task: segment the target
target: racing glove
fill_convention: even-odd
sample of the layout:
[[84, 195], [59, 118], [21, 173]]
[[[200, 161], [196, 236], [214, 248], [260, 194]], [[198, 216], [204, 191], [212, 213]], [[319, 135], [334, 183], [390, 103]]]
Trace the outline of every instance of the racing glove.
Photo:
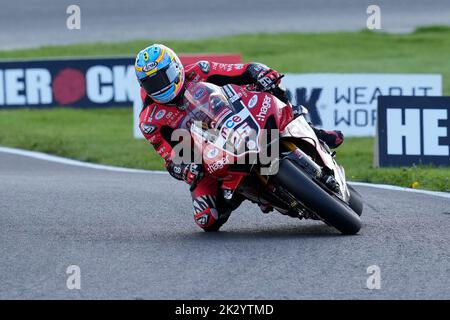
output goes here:
[[262, 91], [268, 91], [268, 92], [277, 88], [280, 83], [280, 81], [283, 76], [279, 73], [276, 71], [272, 69], [268, 69], [268, 70], [263, 71], [258, 75], [257, 80], [257, 84], [258, 88]]
[[290, 103], [286, 93], [286, 90], [280, 86], [281, 78], [285, 75], [282, 75], [275, 70], [271, 69], [267, 69], [267, 70], [260, 72], [257, 78], [256, 86], [259, 91], [269, 92], [285, 103]]
[[174, 162], [170, 162], [167, 166], [167, 171], [168, 169], [169, 174], [178, 180], [182, 180], [194, 187], [198, 181], [200, 181], [204, 174], [202, 166], [194, 163], [190, 164], [175, 164]]

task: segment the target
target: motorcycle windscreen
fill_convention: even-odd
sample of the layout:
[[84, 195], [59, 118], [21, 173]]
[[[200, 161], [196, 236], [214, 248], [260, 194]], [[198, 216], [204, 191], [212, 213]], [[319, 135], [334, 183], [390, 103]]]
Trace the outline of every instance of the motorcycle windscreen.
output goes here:
[[202, 123], [201, 127], [210, 129], [214, 129], [221, 117], [232, 112], [230, 105], [227, 99], [223, 94], [221, 88], [215, 85], [208, 83], [200, 82], [198, 83], [191, 83], [185, 91], [183, 99], [183, 108], [185, 108], [188, 115], [193, 122], [198, 122]]
[[[187, 89], [184, 95], [184, 102], [186, 106], [186, 110], [192, 121], [191, 128], [191, 132], [194, 137], [194, 141], [199, 148], [201, 144], [212, 144], [217, 148], [225, 152], [234, 156], [240, 156], [250, 153], [259, 153], [259, 141], [260, 127], [254, 119], [248, 109], [243, 106], [239, 108], [235, 108], [224, 94], [222, 88], [209, 83], [200, 82], [190, 85]], [[235, 101], [235, 103], [240, 103], [240, 101]]]
[[250, 153], [254, 153], [256, 154], [260, 152], [260, 128], [254, 119], [249, 115], [244, 119], [244, 110], [238, 114], [229, 114], [220, 122], [216, 128], [208, 129], [200, 122], [193, 122], [191, 125], [191, 133], [198, 148], [205, 150], [207, 144], [211, 145], [220, 150], [236, 157], [240, 157]]

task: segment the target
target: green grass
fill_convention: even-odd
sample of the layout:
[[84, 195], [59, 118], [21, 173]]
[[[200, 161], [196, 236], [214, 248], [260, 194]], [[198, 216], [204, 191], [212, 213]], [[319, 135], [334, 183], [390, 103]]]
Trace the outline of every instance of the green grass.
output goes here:
[[346, 170], [347, 179], [353, 181], [357, 181], [390, 184], [406, 187], [412, 187], [414, 183], [416, 188], [450, 192], [450, 167], [417, 166], [398, 168], [373, 168], [373, 161], [374, 138], [356, 138], [346, 139], [343, 145], [337, 149], [337, 159], [339, 163], [343, 165]]
[[[445, 94], [450, 95], [450, 28], [438, 26], [418, 29], [415, 33], [400, 35], [368, 32], [309, 34], [290, 33], [275, 35], [262, 34], [233, 36], [195, 41], [160, 41], [170, 46], [176, 51], [185, 53], [206, 52], [241, 52], [244, 61], [260, 61], [283, 72], [360, 72], [439, 73], [443, 75]], [[80, 110], [60, 109], [56, 110], [20, 110], [0, 112], [0, 145], [10, 146], [36, 150], [87, 161], [130, 167], [157, 169], [162, 168], [162, 162], [145, 141], [133, 140], [131, 129], [132, 117], [130, 109]], [[372, 167], [373, 157], [373, 138], [368, 138], [348, 139], [339, 150], [338, 158], [346, 168], [349, 179], [361, 181], [387, 183], [409, 187], [414, 182], [418, 182], [420, 188], [450, 191], [450, 168], [421, 167], [376, 169]], [[0, 52], [0, 58], [8, 59], [71, 56], [92, 56], [133, 55], [140, 49], [157, 40], [139, 40], [121, 43], [103, 43], [7, 51]]]
[[433, 27], [419, 28], [416, 32], [409, 34], [390, 34], [366, 31], [356, 32], [322, 33], [287, 33], [276, 35], [261, 34], [232, 36], [194, 41], [164, 40], [142, 40], [119, 43], [101, 43], [65, 46], [52, 46], [33, 49], [6, 51], [0, 52], [0, 59], [32, 58], [41, 57], [127, 55], [134, 56], [136, 52], [154, 42], [161, 42], [168, 45], [178, 52], [188, 53], [203, 52], [240, 52], [245, 61], [261, 61], [283, 72], [372, 72], [441, 73], [444, 77], [444, 92], [450, 95], [450, 27], [437, 26]]

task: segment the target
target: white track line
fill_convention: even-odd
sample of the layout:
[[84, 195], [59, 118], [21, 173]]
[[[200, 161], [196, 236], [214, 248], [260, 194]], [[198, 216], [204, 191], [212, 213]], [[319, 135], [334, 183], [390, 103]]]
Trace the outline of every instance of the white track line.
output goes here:
[[116, 172], [131, 173], [142, 173], [163, 174], [167, 173], [163, 171], [150, 170], [136, 169], [127, 168], [105, 165], [96, 164], [74, 160], [62, 157], [50, 155], [44, 153], [13, 148], [4, 147], [0, 147], [0, 152], [17, 155], [29, 157], [41, 160], [63, 164], [76, 166], [94, 169], [104, 170]]
[[[160, 174], [164, 175], [168, 173], [165, 171], [134, 169], [105, 165], [96, 164], [84, 162], [38, 152], [6, 147], [0, 147], [0, 152], [28, 157], [57, 163], [82, 167], [116, 172], [131, 173], [141, 173]], [[416, 193], [441, 197], [450, 199], [450, 193], [424, 190], [407, 188], [396, 186], [381, 184], [376, 184], [357, 182], [350, 182], [350, 184], [356, 186], [368, 187], [380, 189]]]
[[349, 184], [356, 186], [368, 187], [387, 190], [400, 191], [414, 193], [424, 194], [434, 196], [443, 197], [449, 199], [450, 199], [450, 193], [433, 191], [407, 188], [396, 186], [381, 184], [375, 184], [359, 182], [355, 182], [349, 181]]

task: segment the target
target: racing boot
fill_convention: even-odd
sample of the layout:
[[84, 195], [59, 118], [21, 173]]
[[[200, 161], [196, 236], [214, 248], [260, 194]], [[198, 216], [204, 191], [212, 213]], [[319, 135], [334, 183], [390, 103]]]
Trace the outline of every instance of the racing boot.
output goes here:
[[326, 143], [330, 148], [334, 149], [340, 146], [344, 141], [344, 136], [342, 132], [337, 130], [333, 130], [325, 131], [327, 130], [318, 129], [312, 126], [311, 126], [314, 131], [319, 139]]

